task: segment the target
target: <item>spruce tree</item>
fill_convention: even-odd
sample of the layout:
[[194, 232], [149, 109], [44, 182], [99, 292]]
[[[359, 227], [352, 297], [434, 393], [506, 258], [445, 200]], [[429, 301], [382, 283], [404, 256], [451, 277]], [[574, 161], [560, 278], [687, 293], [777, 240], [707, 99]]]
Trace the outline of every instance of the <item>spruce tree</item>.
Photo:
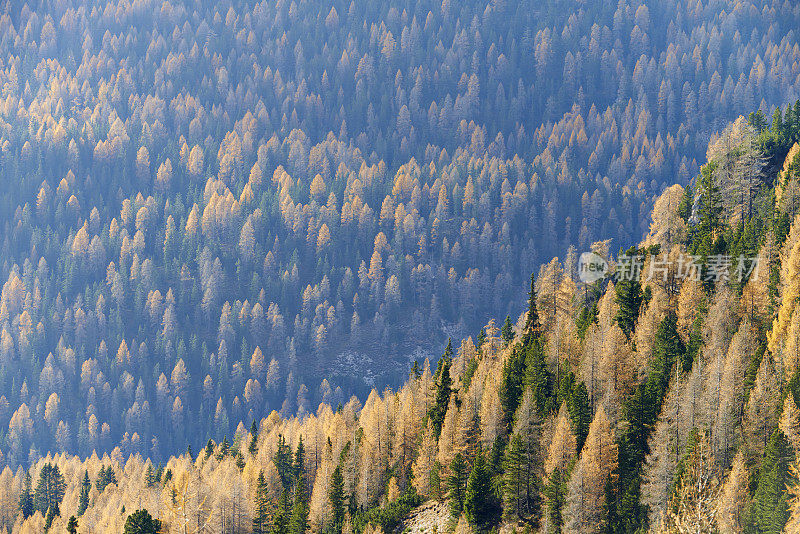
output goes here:
[[19, 509], [23, 516], [23, 519], [26, 519], [35, 513], [34, 496], [32, 490], [32, 478], [29, 471], [25, 474], [24, 486], [19, 499]]
[[522, 439], [519, 434], [514, 434], [509, 443], [503, 465], [504, 471], [503, 487], [504, 507], [504, 513], [509, 519], [514, 518], [520, 518], [524, 517], [524, 504], [523, 506], [526, 474], [525, 447]]
[[259, 430], [257, 422], [253, 420], [250, 431], [251, 435], [251, 439], [248, 447], [248, 451], [251, 455], [255, 455], [257, 451], [257, 447], [258, 435]]
[[536, 301], [535, 277], [532, 273], [530, 281], [530, 287], [528, 303], [528, 311], [525, 324], [523, 331], [523, 345], [527, 346], [531, 337], [540, 335], [540, 327], [538, 311]]
[[290, 534], [302, 534], [308, 530], [309, 524], [309, 494], [305, 474], [301, 473], [298, 477], [296, 483], [294, 501], [288, 530]]
[[501, 337], [507, 347], [513, 340], [514, 336], [513, 327], [509, 315], [507, 315], [505, 319], [504, 323], [501, 329]]
[[547, 502], [548, 532], [552, 534], [560, 533], [563, 525], [563, 508], [566, 503], [567, 485], [567, 474], [563, 472], [560, 468], [556, 467], [549, 477], [544, 490], [544, 494]]
[[436, 390], [433, 404], [429, 410], [428, 415], [437, 439], [440, 435], [452, 389], [452, 380], [450, 374], [450, 369], [453, 353], [451, 340], [449, 338], [444, 355], [440, 358], [435, 377], [436, 383]]
[[54, 513], [58, 512], [58, 506], [63, 498], [65, 493], [66, 485], [64, 478], [57, 465], [46, 463], [42, 468], [34, 494], [34, 501], [36, 509], [43, 514], [47, 514], [50, 508], [54, 508]]
[[277, 449], [274, 456], [273, 461], [284, 489], [290, 490], [293, 476], [292, 455], [291, 450], [285, 439], [282, 435], [279, 435]]
[[337, 465], [331, 476], [330, 485], [328, 495], [332, 513], [333, 525], [335, 533], [340, 534], [344, 523], [345, 515], [345, 505], [344, 482], [341, 467]]
[[289, 530], [290, 501], [288, 489], [284, 488], [282, 491], [276, 511], [271, 532], [271, 534], [288, 534]]
[[252, 526], [252, 530], [253, 534], [269, 534], [270, 507], [268, 489], [264, 475], [263, 470], [260, 470], [256, 485], [256, 490], [254, 500]]
[[787, 486], [792, 480], [788, 469], [794, 460], [794, 453], [782, 430], [777, 429], [772, 435], [766, 449], [758, 475], [756, 490], [750, 508], [747, 532], [777, 534], [782, 533], [790, 514], [788, 503]]
[[[635, 327], [643, 299], [641, 284], [639, 280], [632, 277], [624, 277], [617, 282], [615, 289], [616, 294], [615, 300], [619, 307], [615, 319], [618, 323], [621, 329], [629, 339]], [[634, 247], [626, 252], [631, 256], [637, 255], [637, 251]]]
[[468, 476], [468, 467], [461, 453], [457, 453], [451, 462], [450, 467], [450, 472], [447, 478], [448, 494], [450, 501], [450, 507], [452, 516], [457, 517], [461, 514], [463, 507]]
[[574, 387], [567, 400], [567, 408], [569, 413], [573, 431], [576, 438], [576, 450], [579, 454], [587, 437], [592, 418], [590, 405], [588, 391], [584, 382], [581, 382]]
[[525, 362], [524, 353], [515, 347], [512, 351], [511, 355], [505, 363], [503, 367], [499, 395], [501, 406], [503, 410], [503, 417], [507, 430], [510, 430], [514, 415], [517, 409], [523, 390], [525, 374]]
[[77, 534], [78, 522], [77, 518], [73, 515], [74, 516], [70, 516], [66, 529], [69, 534]]
[[467, 520], [480, 531], [484, 531], [491, 521], [495, 508], [494, 495], [491, 485], [491, 479], [483, 453], [478, 453], [468, 480], [465, 494], [463, 507]]
[[[80, 492], [79, 497], [79, 506], [77, 512], [77, 516], [80, 517], [84, 514], [89, 504], [89, 496], [91, 489], [91, 482], [88, 474], [88, 470], [85, 470], [83, 478], [81, 482]], [[150, 479], [148, 479], [147, 485], [151, 487]]]

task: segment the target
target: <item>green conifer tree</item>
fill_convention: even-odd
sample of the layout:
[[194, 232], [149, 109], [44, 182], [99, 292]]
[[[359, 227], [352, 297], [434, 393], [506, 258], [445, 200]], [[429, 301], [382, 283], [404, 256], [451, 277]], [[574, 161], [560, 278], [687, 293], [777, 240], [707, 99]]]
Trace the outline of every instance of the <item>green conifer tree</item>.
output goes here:
[[[79, 497], [79, 506], [77, 512], [77, 516], [80, 517], [84, 514], [89, 504], [89, 494], [91, 490], [91, 482], [88, 474], [88, 470], [85, 470], [83, 478], [81, 482], [80, 492]], [[148, 479], [148, 486], [152, 485]]]
[[269, 532], [270, 508], [268, 489], [264, 475], [263, 470], [261, 470], [257, 479], [253, 509], [252, 530], [253, 534], [266, 534]]
[[341, 467], [337, 465], [331, 476], [330, 485], [328, 495], [332, 513], [333, 529], [336, 534], [341, 534], [345, 516], [345, 503], [344, 482]]
[[789, 468], [794, 459], [794, 453], [782, 430], [777, 429], [772, 435], [767, 446], [758, 475], [756, 490], [748, 513], [747, 532], [777, 534], [782, 533], [790, 514], [788, 503], [787, 486], [791, 481]]
[[463, 507], [467, 520], [480, 531], [484, 531], [491, 521], [495, 511], [494, 495], [491, 485], [491, 479], [483, 453], [479, 452], [476, 458], [467, 483]]
[[461, 453], [457, 453], [451, 462], [450, 466], [450, 472], [447, 478], [448, 494], [450, 502], [451, 513], [453, 517], [458, 517], [461, 513], [463, 508], [466, 485], [468, 478], [468, 467]]

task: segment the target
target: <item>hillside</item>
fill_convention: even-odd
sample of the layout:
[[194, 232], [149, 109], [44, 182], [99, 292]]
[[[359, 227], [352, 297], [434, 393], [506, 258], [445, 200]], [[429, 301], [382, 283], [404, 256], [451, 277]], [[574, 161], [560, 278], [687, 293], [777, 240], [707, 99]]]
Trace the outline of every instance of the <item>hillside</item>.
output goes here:
[[211, 438], [219, 443], [278, 409], [284, 417], [314, 413], [320, 401], [335, 407], [355, 394], [365, 399], [371, 388], [401, 387], [410, 364], [438, 357], [447, 339], [476, 338], [490, 318], [517, 317], [524, 308], [529, 275], [557, 255], [567, 271], [593, 242], [612, 238], [612, 251], [641, 241], [656, 197], [675, 183], [686, 185], [697, 174], [712, 133], [757, 108], [760, 129], [778, 105], [793, 129], [797, 110], [783, 107], [800, 96], [797, 33], [800, 9], [794, 2], [694, 0], [596, 2], [532, 1], [316, 1], [308, 0], [192, 2], [139, 0], [26, 2], [2, 0], [0, 7], [0, 279], [0, 451], [10, 468], [34, 466], [47, 452], [141, 454], [159, 462]]
[[[285, 418], [276, 412], [229, 439], [171, 458], [162, 466], [116, 447], [110, 456], [47, 455], [28, 470], [6, 468], [0, 476], [0, 525], [14, 532], [42, 532], [46, 512], [60, 502], [50, 528], [60, 532], [74, 513], [83, 532], [120, 532], [132, 511], [146, 508], [170, 532], [390, 532], [420, 503], [442, 501], [452, 514], [445, 529], [463, 533], [497, 526], [527, 528], [537, 532], [673, 532], [690, 525], [695, 532], [793, 532], [800, 528], [796, 458], [800, 448], [800, 312], [797, 307], [800, 278], [800, 154], [794, 112], [766, 123], [756, 114], [728, 125], [709, 145], [709, 159], [689, 188], [674, 184], [655, 203], [650, 231], [640, 246], [610, 256], [606, 242], [594, 243], [593, 251], [614, 266], [599, 280], [583, 283], [556, 257], [539, 271], [517, 325], [488, 323], [478, 347], [471, 337], [447, 347], [435, 366], [415, 364], [401, 388], [372, 391], [363, 402], [355, 397], [337, 407], [322, 403], [316, 412]], [[18, 504], [30, 499], [32, 515], [24, 520]], [[30, 489], [52, 480], [53, 493]], [[641, 262], [641, 276], [630, 275], [632, 262]]]

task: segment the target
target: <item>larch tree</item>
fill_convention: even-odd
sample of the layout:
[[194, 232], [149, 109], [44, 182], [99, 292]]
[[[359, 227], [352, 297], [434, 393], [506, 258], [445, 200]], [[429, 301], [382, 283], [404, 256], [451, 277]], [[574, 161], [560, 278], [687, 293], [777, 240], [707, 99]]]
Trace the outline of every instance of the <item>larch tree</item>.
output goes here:
[[750, 497], [749, 488], [750, 476], [744, 460], [744, 456], [740, 450], [735, 456], [729, 473], [724, 483], [719, 496], [717, 521], [721, 532], [740, 533], [744, 531], [745, 520], [744, 513], [747, 509]]
[[429, 423], [423, 434], [417, 457], [414, 462], [412, 467], [413, 479], [413, 486], [420, 495], [429, 497], [433, 497], [431, 483], [431, 475], [437, 460], [437, 444], [431, 424]]
[[699, 431], [691, 451], [685, 461], [683, 471], [675, 487], [670, 505], [670, 509], [662, 528], [663, 532], [691, 532], [701, 534], [718, 532], [717, 517], [718, 512], [717, 501], [720, 490], [720, 477], [706, 431]]
[[578, 461], [569, 480], [565, 512], [565, 526], [568, 531], [581, 532], [601, 532], [604, 524], [603, 510], [606, 493], [606, 485], [617, 466], [617, 448], [612, 427], [601, 403], [590, 428], [589, 434]]

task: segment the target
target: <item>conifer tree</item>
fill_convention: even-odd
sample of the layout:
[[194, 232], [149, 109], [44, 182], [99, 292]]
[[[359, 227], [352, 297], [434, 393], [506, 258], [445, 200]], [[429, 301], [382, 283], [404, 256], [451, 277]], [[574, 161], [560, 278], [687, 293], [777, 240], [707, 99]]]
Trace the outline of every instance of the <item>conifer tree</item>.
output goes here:
[[293, 467], [294, 483], [294, 500], [288, 526], [288, 530], [290, 534], [301, 534], [308, 530], [309, 524], [309, 506], [310, 492], [306, 481], [305, 462], [305, 448], [301, 435], [295, 454], [295, 462]]
[[284, 488], [282, 491], [275, 514], [272, 527], [271, 534], [288, 534], [289, 530], [290, 515], [291, 511], [290, 509], [291, 503], [288, 489]]
[[446, 414], [452, 388], [452, 380], [450, 374], [450, 369], [452, 361], [452, 344], [449, 338], [443, 357], [440, 358], [435, 377], [436, 386], [436, 390], [433, 404], [429, 410], [428, 417], [432, 425], [434, 431], [437, 438], [440, 436], [443, 422]]
[[78, 521], [74, 515], [70, 516], [66, 529], [69, 534], [76, 534], [77, 532], [78, 525]]
[[[615, 300], [619, 307], [615, 318], [623, 332], [629, 339], [635, 327], [643, 297], [640, 280], [630, 277], [624, 277], [617, 282], [615, 289], [616, 293]], [[630, 249], [627, 253], [632, 256], [637, 253], [636, 249]]]
[[491, 485], [491, 479], [490, 474], [487, 468], [486, 461], [483, 453], [480, 451], [475, 459], [474, 464], [467, 483], [463, 507], [467, 520], [476, 527], [479, 531], [483, 531], [490, 522], [495, 509], [494, 496]]
[[525, 364], [524, 353], [515, 347], [503, 366], [501, 382], [499, 392], [500, 401], [503, 411], [503, 419], [507, 429], [509, 430], [513, 421], [513, 416], [517, 409], [523, 391], [525, 371]]
[[777, 429], [772, 434], [759, 470], [756, 490], [753, 497], [748, 516], [747, 530], [752, 532], [780, 534], [789, 518], [789, 509], [787, 491], [787, 486], [791, 481], [789, 468], [794, 459], [794, 453], [787, 439], [781, 430]]
[[24, 485], [19, 500], [19, 508], [22, 514], [24, 520], [32, 515], [35, 511], [34, 496], [32, 490], [32, 479], [30, 472], [26, 472], [25, 476]]
[[[89, 495], [91, 488], [91, 482], [89, 478], [88, 471], [89, 470], [85, 470], [83, 478], [81, 482], [80, 492], [79, 497], [79, 506], [77, 512], [77, 516], [80, 517], [84, 514], [88, 507], [89, 503]], [[151, 485], [148, 479], [147, 484]]]
[[510, 344], [514, 337], [513, 327], [509, 315], [507, 315], [505, 319], [504, 323], [501, 329], [501, 337], [503, 341], [506, 346]]
[[449, 468], [449, 474], [447, 478], [448, 494], [450, 501], [450, 506], [452, 517], [458, 517], [461, 513], [463, 508], [467, 481], [469, 474], [467, 465], [461, 453], [457, 453], [451, 462]]
[[278, 435], [278, 440], [277, 449], [274, 456], [273, 461], [284, 489], [290, 489], [292, 484], [292, 473], [293, 469], [292, 464], [292, 454], [289, 446], [282, 435]]
[[63, 498], [66, 488], [66, 484], [64, 478], [57, 465], [46, 463], [42, 468], [34, 494], [35, 508], [45, 515], [51, 507], [54, 513], [58, 512], [58, 506]]
[[253, 508], [252, 530], [253, 534], [269, 534], [269, 522], [270, 506], [268, 494], [268, 489], [264, 475], [263, 470], [260, 470], [257, 480]]
[[259, 430], [256, 420], [253, 420], [250, 431], [251, 437], [250, 442], [248, 447], [248, 451], [252, 457], [257, 451], [258, 434]]
[[330, 486], [328, 492], [328, 496], [331, 507], [334, 531], [339, 534], [342, 532], [342, 528], [344, 524], [345, 514], [345, 506], [344, 479], [342, 473], [341, 466], [337, 465], [331, 476]]

